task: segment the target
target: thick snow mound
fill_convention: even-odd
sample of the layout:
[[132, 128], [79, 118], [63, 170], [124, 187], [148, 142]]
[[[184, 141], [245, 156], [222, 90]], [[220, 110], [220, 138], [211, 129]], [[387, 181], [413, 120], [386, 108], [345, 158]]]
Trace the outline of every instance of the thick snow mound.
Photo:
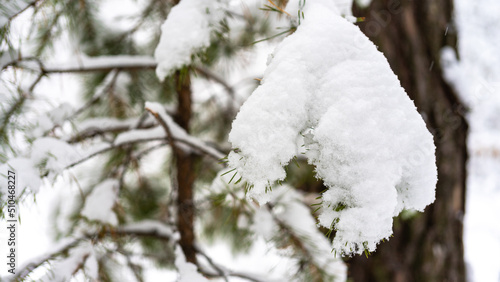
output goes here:
[[286, 174], [284, 168], [294, 156], [303, 153], [316, 168], [317, 177], [322, 179], [330, 189], [323, 194], [320, 224], [337, 230], [333, 246], [339, 253], [346, 254], [375, 250], [377, 242], [392, 235], [392, 218], [405, 209], [421, 210], [434, 201], [437, 178], [433, 138], [427, 129], [424, 122], [392, 71], [386, 59], [360, 30], [341, 16], [341, 12], [331, 0], [308, 1], [303, 10], [305, 18], [294, 34], [284, 39], [273, 54], [261, 84], [243, 105], [233, 124], [229, 139], [235, 149], [228, 157], [230, 166], [237, 169], [239, 174], [254, 186], [248, 194], [260, 199], [270, 185], [285, 178]]

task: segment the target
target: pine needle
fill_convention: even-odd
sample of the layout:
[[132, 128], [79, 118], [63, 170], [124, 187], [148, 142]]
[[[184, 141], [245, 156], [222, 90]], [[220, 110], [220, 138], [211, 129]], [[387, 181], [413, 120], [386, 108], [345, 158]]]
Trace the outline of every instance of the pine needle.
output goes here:
[[281, 12], [291, 17], [291, 15], [285, 11], [280, 7], [275, 4], [272, 0], [268, 0], [268, 2], [272, 3], [270, 4], [272, 5]]
[[236, 168], [233, 169], [228, 171], [222, 174], [221, 177], [227, 174], [236, 170]]

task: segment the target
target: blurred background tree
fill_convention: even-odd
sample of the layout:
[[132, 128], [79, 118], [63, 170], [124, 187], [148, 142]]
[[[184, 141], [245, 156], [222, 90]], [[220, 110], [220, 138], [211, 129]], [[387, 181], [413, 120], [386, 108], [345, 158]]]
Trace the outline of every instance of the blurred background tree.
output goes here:
[[384, 53], [408, 94], [412, 98], [434, 136], [437, 149], [438, 179], [435, 203], [427, 208], [425, 212], [406, 219], [401, 217], [395, 222], [394, 237], [387, 243], [380, 246], [375, 254], [370, 258], [356, 257], [349, 261], [350, 276], [356, 281], [466, 281], [463, 240], [463, 221], [465, 209], [467, 149], [466, 140], [468, 127], [465, 118], [466, 108], [455, 91], [444, 78], [441, 55], [442, 48], [446, 47], [457, 48], [457, 32], [453, 19], [453, 0], [435, 1], [409, 1], [373, 0], [369, 6], [364, 8], [355, 5], [355, 16], [367, 18], [359, 27], [378, 47]]

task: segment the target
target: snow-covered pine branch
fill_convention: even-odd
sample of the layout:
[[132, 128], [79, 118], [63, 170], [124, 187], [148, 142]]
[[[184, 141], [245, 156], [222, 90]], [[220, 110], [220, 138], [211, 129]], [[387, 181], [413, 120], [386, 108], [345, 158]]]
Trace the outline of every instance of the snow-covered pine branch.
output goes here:
[[271, 185], [286, 178], [285, 167], [297, 154], [305, 154], [310, 164], [314, 165], [316, 174], [330, 189], [323, 194], [319, 219], [320, 225], [337, 231], [334, 241], [334, 249], [343, 254], [361, 253], [365, 250], [374, 251], [378, 242], [392, 235], [392, 218], [405, 209], [421, 210], [434, 201], [435, 185], [437, 181], [433, 138], [427, 129], [424, 122], [392, 71], [386, 59], [360, 30], [342, 16], [333, 0], [308, 1], [303, 8], [305, 17], [295, 33], [285, 38], [270, 57], [268, 66], [260, 85], [243, 105], [233, 124], [229, 139], [235, 149], [229, 156], [229, 166], [237, 169], [240, 175], [253, 186], [248, 194], [265, 202], [265, 193]]
[[[76, 125], [76, 129], [81, 129], [81, 133], [67, 138], [41, 137], [34, 140], [29, 151], [21, 156], [12, 158], [0, 166], [3, 171], [7, 171], [7, 167], [23, 173], [24, 177], [19, 180], [18, 187], [22, 189], [29, 187], [31, 191], [36, 193], [42, 184], [42, 177], [47, 176], [51, 179], [65, 170], [78, 165], [94, 157], [114, 149], [128, 145], [153, 141], [159, 141], [171, 138], [175, 144], [181, 144], [201, 155], [205, 155], [213, 159], [218, 160], [224, 157], [223, 153], [199, 139], [190, 135], [177, 125], [167, 113], [163, 106], [157, 103], [148, 103], [149, 107], [160, 115], [162, 121], [166, 121], [170, 125], [172, 136], [168, 135], [161, 126], [137, 129], [140, 119], [122, 120], [101, 119], [87, 120], [80, 125]], [[52, 111], [42, 116], [45, 122], [37, 125], [36, 130], [29, 134], [38, 136], [56, 124], [62, 124], [65, 117], [71, 116], [71, 111], [64, 105], [56, 111]], [[112, 143], [100, 141], [93, 142], [92, 146], [77, 144], [68, 144], [71, 140], [81, 139], [88, 131], [102, 133], [111, 132], [115, 130], [125, 130], [115, 137]], [[5, 183], [1, 182], [0, 187], [0, 195], [7, 196]]]
[[[103, 240], [110, 237], [121, 236], [158, 238], [162, 240], [174, 243], [178, 240], [178, 235], [172, 227], [161, 222], [153, 220], [144, 220], [119, 226], [104, 233], [92, 233], [89, 231], [73, 238], [65, 238], [62, 240], [47, 253], [30, 259], [20, 266], [16, 274], [12, 276], [2, 277], [2, 281], [17, 281], [25, 279], [36, 269], [44, 264], [59, 259], [57, 265], [62, 266], [66, 263], [70, 263], [75, 260], [85, 260], [85, 266], [86, 270], [94, 270], [92, 265], [96, 255], [96, 251], [93, 244], [98, 240]], [[68, 273], [64, 268], [50, 272], [44, 279], [54, 279], [60, 277], [68, 279], [67, 275], [75, 274], [72, 271]], [[65, 253], [69, 253], [67, 258], [61, 258]], [[108, 235], [103, 237], [102, 235]]]
[[[233, 212], [236, 216], [236, 227], [243, 230], [251, 230], [253, 234], [263, 238], [268, 242], [273, 243], [278, 249], [285, 248], [290, 256], [296, 260], [295, 271], [291, 271], [281, 280], [294, 281], [345, 281], [347, 277], [347, 267], [339, 257], [332, 253], [332, 242], [318, 230], [316, 222], [307, 204], [303, 194], [287, 184], [275, 187], [267, 193], [267, 204], [260, 206], [252, 200], [245, 197], [245, 183], [236, 181], [235, 176], [231, 172], [231, 168], [226, 168], [219, 173], [206, 193], [208, 193], [208, 198], [219, 199], [215, 205], [229, 207], [238, 206]], [[301, 267], [313, 270], [305, 272], [300, 271]], [[206, 199], [207, 195], [199, 195], [200, 199]]]

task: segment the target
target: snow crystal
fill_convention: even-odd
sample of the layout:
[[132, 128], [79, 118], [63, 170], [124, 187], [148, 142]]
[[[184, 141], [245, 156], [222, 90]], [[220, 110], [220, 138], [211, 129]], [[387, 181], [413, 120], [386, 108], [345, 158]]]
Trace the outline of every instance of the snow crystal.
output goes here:
[[99, 221], [103, 223], [113, 225], [117, 225], [118, 221], [116, 216], [112, 209], [115, 203], [117, 196], [118, 184], [119, 186], [118, 180], [114, 179], [107, 179], [94, 187], [92, 191], [86, 199], [85, 204], [82, 210], [81, 214], [90, 220], [94, 220]]
[[424, 122], [392, 71], [386, 59], [360, 30], [341, 16], [341, 11], [331, 0], [308, 1], [304, 8], [305, 18], [294, 34], [289, 36], [278, 46], [259, 86], [241, 108], [233, 124], [229, 139], [235, 149], [228, 157], [230, 166], [238, 169], [238, 173], [253, 186], [251, 193], [259, 199], [274, 182], [286, 179], [285, 167], [296, 154], [302, 153], [306, 155], [310, 163], [315, 165], [317, 177], [322, 179], [330, 189], [323, 194], [319, 220], [321, 225], [338, 230], [333, 244], [338, 253], [349, 254], [375, 250], [377, 242], [392, 235], [392, 218], [404, 209], [422, 210], [434, 201], [437, 176], [432, 135], [427, 130]]
[[179, 277], [178, 282], [191, 282], [195, 281], [199, 282], [208, 281], [207, 279], [197, 272], [197, 268], [193, 263], [187, 262], [184, 254], [180, 246], [177, 244], [175, 251], [175, 265], [179, 272]]
[[192, 55], [202, 50], [210, 45], [210, 40], [211, 34], [217, 24], [222, 18], [224, 12], [223, 9], [226, 4], [226, 0], [214, 0], [210, 1], [202, 0], [184, 0], [171, 9], [167, 19], [161, 28], [162, 32], [160, 40], [155, 52], [155, 58], [158, 63], [157, 72], [158, 77], [162, 80], [174, 70], [190, 64]]

